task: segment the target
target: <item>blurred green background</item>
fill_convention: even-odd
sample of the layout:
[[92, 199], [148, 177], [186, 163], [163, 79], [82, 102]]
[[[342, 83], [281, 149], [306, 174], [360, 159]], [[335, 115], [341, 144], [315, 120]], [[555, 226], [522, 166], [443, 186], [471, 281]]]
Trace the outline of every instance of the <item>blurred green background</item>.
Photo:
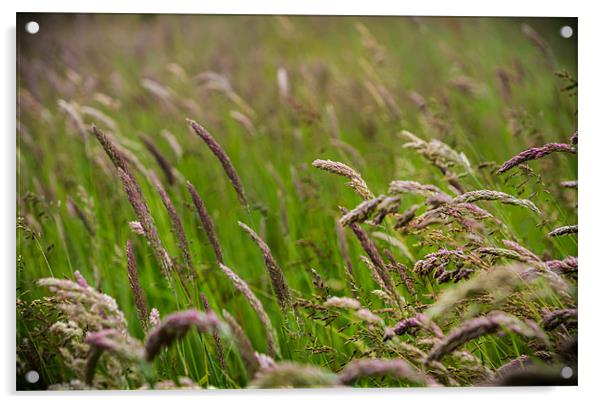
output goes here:
[[[205, 291], [214, 309], [225, 308], [239, 320], [258, 351], [265, 351], [264, 333], [252, 310], [220, 272], [183, 183], [168, 186], [158, 164], [139, 139], [141, 132], [149, 136], [178, 172], [197, 187], [217, 227], [227, 264], [252, 285], [278, 327], [282, 321], [259, 250], [237, 225], [239, 219], [254, 228], [268, 243], [292, 287], [302, 295], [312, 293], [310, 267], [321, 273], [332, 295], [349, 295], [334, 226], [341, 205], [351, 209], [362, 201], [339, 178], [310, 167], [316, 157], [344, 162], [359, 171], [375, 194], [385, 193], [392, 179], [411, 179], [448, 188], [442, 175], [414, 152], [403, 148], [398, 133], [404, 128], [425, 139], [440, 139], [467, 156], [475, 173], [461, 178], [467, 190], [494, 189], [532, 200], [544, 213], [544, 222], [523, 209], [493, 204], [486, 206], [509, 227], [491, 238], [493, 244], [510, 234], [539, 255], [560, 258], [577, 253], [575, 239], [549, 240], [544, 234], [554, 227], [577, 222], [576, 193], [561, 188], [558, 182], [577, 178], [577, 158], [560, 154], [532, 163], [533, 175], [494, 175], [491, 163], [500, 164], [525, 148], [549, 142], [565, 142], [577, 128], [577, 100], [557, 71], [577, 79], [577, 20], [572, 18], [481, 18], [385, 17], [19, 14], [17, 27], [18, 71], [18, 175], [17, 212], [26, 230], [17, 229], [17, 297], [28, 302], [47, 293], [34, 285], [41, 276], [70, 277], [76, 269], [104, 292], [114, 296], [129, 320], [131, 334], [143, 339], [128, 283], [124, 251], [126, 240], [134, 240], [143, 285], [150, 304], [164, 314], [187, 307], [180, 290], [169, 290], [147, 245], [127, 227], [135, 217], [110, 162], [92, 135], [82, 136], [59, 104], [60, 99], [78, 109], [87, 128], [92, 122], [112, 134], [146, 166], [158, 172], [182, 218], [199, 278], [192, 286], [194, 305], [200, 308], [199, 293]], [[240, 374], [225, 376], [216, 371], [212, 347], [193, 335], [163, 356], [158, 368], [165, 374], [185, 374], [202, 383], [231, 387], [244, 384]], [[338, 368], [353, 354], [353, 348], [329, 328], [311, 324], [313, 338], [281, 339], [283, 357]], [[28, 364], [42, 368], [42, 385], [61, 381], [68, 374], [54, 353], [30, 347], [35, 320], [17, 317], [18, 343]], [[189, 131], [185, 118], [195, 119], [209, 130], [230, 156], [252, 204], [248, 211], [241, 207], [217, 160], [198, 137]], [[164, 243], [173, 257], [180, 256], [164, 208], [151, 184], [137, 173]], [[360, 260], [361, 246], [348, 234], [355, 275], [363, 286], [374, 282]], [[420, 246], [421, 237], [412, 235], [400, 239], [416, 259], [447, 244]], [[277, 82], [278, 70], [286, 71], [291, 102], [281, 96]], [[95, 234], [91, 234], [69, 204], [69, 197], [84, 210]], [[40, 23], [38, 35], [25, 33], [24, 24], [32, 19]], [[307, 347], [334, 346], [337, 352], [312, 353]], [[570, 39], [560, 37], [560, 27], [570, 25], [575, 33]], [[397, 250], [397, 258], [410, 267], [414, 261]], [[410, 197], [402, 202], [402, 211], [417, 201]], [[227, 80], [207, 80], [208, 70]], [[181, 150], [169, 144], [175, 138]]]

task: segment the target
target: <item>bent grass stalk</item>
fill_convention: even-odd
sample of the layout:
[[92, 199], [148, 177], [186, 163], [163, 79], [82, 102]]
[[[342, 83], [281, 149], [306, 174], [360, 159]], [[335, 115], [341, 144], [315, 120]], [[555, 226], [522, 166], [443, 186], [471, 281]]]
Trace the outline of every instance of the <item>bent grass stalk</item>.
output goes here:
[[194, 131], [207, 145], [213, 154], [217, 157], [221, 164], [235, 191], [240, 202], [245, 208], [249, 205], [239, 176], [229, 157], [221, 146], [207, 130], [196, 122], [190, 119], [186, 119], [188, 123]]
[[348, 178], [351, 181], [347, 184], [352, 188], [365, 200], [374, 199], [374, 194], [369, 189], [367, 185], [359, 173], [352, 168], [342, 163], [329, 160], [316, 159], [312, 163], [313, 166], [322, 170]]
[[140, 187], [134, 176], [130, 172], [128, 165], [122, 153], [119, 149], [100, 129], [93, 125], [92, 128], [94, 134], [117, 169], [119, 177], [123, 185], [129, 201], [135, 212], [139, 222], [144, 230], [145, 235], [158, 262], [160, 263], [163, 274], [169, 279], [173, 268], [172, 262], [160, 239], [151, 214]]
[[[177, 241], [178, 246], [181, 252], [183, 261], [187, 271], [188, 278], [193, 279], [195, 275], [188, 240], [186, 236], [182, 222], [171, 199], [155, 173], [152, 170], [148, 172], [151, 182], [157, 191], [170, 219], [171, 229]], [[176, 267], [179, 273], [180, 277], [184, 280], [180, 270]]]
[[211, 244], [218, 263], [223, 264], [224, 261], [221, 247], [215, 229], [215, 227], [203, 201], [193, 184], [187, 181], [187, 188], [191, 196], [204, 230]]
[[[223, 347], [220, 335], [218, 330], [214, 329], [212, 332], [212, 336], [214, 341], [217, 354], [220, 365], [224, 373], [227, 369]], [[203, 307], [206, 313], [214, 313], [211, 309], [205, 293], [201, 293], [201, 300], [203, 304]]]
[[163, 273], [166, 278], [170, 278], [173, 270], [173, 264], [159, 237], [155, 224], [147, 204], [134, 177], [122, 168], [118, 168], [118, 174], [129, 200], [144, 231], [145, 235], [157, 260], [160, 264]]
[[393, 359], [389, 360], [375, 359], [360, 359], [351, 362], [337, 375], [337, 379], [340, 384], [349, 385], [362, 378], [381, 376], [387, 376], [402, 380], [408, 380], [412, 382], [429, 386], [437, 386], [438, 384], [430, 377], [414, 369], [409, 363], [402, 359]]
[[548, 237], [555, 237], [572, 234], [577, 234], [578, 232], [578, 225], [570, 225], [566, 226], [562, 226], [555, 229], [548, 233]]
[[367, 254], [371, 262], [375, 268], [378, 276], [384, 285], [386, 289], [392, 296], [400, 307], [402, 306], [402, 300], [394, 286], [394, 285], [386, 269], [386, 266], [375, 244], [364, 230], [355, 223], [351, 223], [350, 226], [364, 250]]
[[238, 224], [253, 240], [257, 245], [263, 254], [264, 262], [272, 282], [273, 288], [279, 304], [283, 312], [286, 312], [290, 305], [290, 295], [288, 286], [283, 272], [273, 256], [269, 247], [257, 234], [256, 232], [244, 223], [239, 221]]
[[169, 161], [155, 145], [149, 137], [145, 135], [140, 135], [140, 139], [151, 154], [155, 159], [159, 166], [163, 172], [169, 185], [175, 185], [175, 177], [171, 163]]
[[218, 324], [218, 320], [214, 313], [205, 313], [193, 309], [175, 313], [168, 316], [157, 326], [150, 332], [144, 347], [146, 361], [151, 361], [160, 353], [162, 349], [171, 345], [177, 340], [183, 337], [191, 327], [195, 327], [199, 332], [206, 332], [214, 329]]
[[223, 308], [222, 314], [230, 329], [234, 337], [238, 351], [239, 352], [249, 378], [252, 378], [259, 367], [259, 363], [251, 342], [242, 328], [231, 314], [224, 309]]
[[265, 311], [261, 302], [252, 291], [248, 284], [229, 268], [223, 264], [220, 264], [220, 268], [224, 273], [232, 282], [233, 284], [245, 298], [257, 314], [266, 331], [268, 354], [273, 357], [279, 354], [279, 349], [277, 336], [271, 322], [270, 318]]
[[144, 291], [140, 285], [137, 264], [133, 248], [130, 240], [128, 240], [126, 244], [127, 268], [129, 282], [133, 293], [136, 310], [141, 325], [144, 330], [148, 329], [148, 312], [146, 298]]
[[485, 316], [479, 317], [472, 319], [466, 321], [453, 330], [433, 347], [425, 360], [427, 364], [434, 361], [438, 361], [444, 356], [452, 352], [462, 345], [471, 340], [475, 339], [484, 335], [506, 330], [528, 338], [538, 337], [545, 340], [545, 336], [542, 331], [531, 324], [524, 323], [516, 318], [506, 313], [500, 312], [493, 312]]
[[574, 146], [564, 143], [550, 143], [543, 146], [528, 149], [520, 153], [504, 163], [502, 165], [497, 172], [499, 174], [503, 173], [515, 167], [524, 162], [533, 160], [540, 159], [554, 152], [562, 152], [575, 154], [576, 150]]
[[495, 200], [502, 203], [524, 207], [540, 215], [543, 213], [530, 201], [526, 199], [520, 199], [505, 193], [499, 191], [487, 190], [478, 190], [465, 193], [453, 199], [452, 203], [456, 204], [465, 203], [471, 203], [479, 201], [490, 201]]

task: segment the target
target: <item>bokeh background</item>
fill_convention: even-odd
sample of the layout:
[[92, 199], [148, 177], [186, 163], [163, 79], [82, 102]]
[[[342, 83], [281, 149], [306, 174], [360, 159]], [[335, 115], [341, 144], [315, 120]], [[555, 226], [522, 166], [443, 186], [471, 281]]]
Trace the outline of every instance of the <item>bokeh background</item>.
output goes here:
[[[404, 128], [425, 139], [439, 139], [465, 155], [476, 173], [462, 178], [470, 189], [495, 189], [530, 199], [545, 213], [543, 222], [522, 209], [490, 209], [508, 225], [507, 231], [537, 254], [559, 258], [577, 253], [575, 239], [551, 240], [541, 236], [548, 229], [577, 221], [576, 195], [560, 187], [558, 182], [577, 178], [577, 159], [559, 155], [532, 164], [533, 172], [500, 177], [493, 174], [494, 167], [526, 148], [548, 142], [565, 142], [577, 128], [577, 96], [571, 80], [577, 80], [577, 20], [573, 18], [483, 18], [385, 17], [19, 14], [17, 27], [18, 73], [18, 178], [17, 211], [22, 228], [18, 229], [17, 297], [28, 302], [45, 294], [34, 282], [44, 276], [69, 277], [77, 270], [104, 292], [114, 296], [129, 320], [132, 335], [142, 338], [126, 276], [125, 241], [134, 238], [127, 223], [135, 218], [110, 163], [88, 129], [94, 122], [166, 180], [152, 155], [139, 138], [144, 133], [168, 159], [177, 172], [197, 186], [215, 222], [227, 263], [250, 283], [271, 313], [279, 312], [259, 252], [237, 225], [239, 219], [254, 227], [270, 246], [293, 288], [304, 292], [312, 289], [311, 267], [319, 271], [333, 295], [347, 293], [334, 225], [341, 205], [351, 208], [361, 201], [340, 179], [310, 167], [316, 157], [341, 161], [357, 169], [375, 193], [384, 193], [393, 179], [409, 179], [446, 186], [441, 174], [410, 150], [403, 149], [399, 133]], [[167, 188], [185, 225], [199, 279], [194, 290], [205, 292], [213, 306], [226, 308], [239, 319], [259, 351], [266, 342], [251, 309], [217, 269], [213, 255], [184, 186], [178, 181]], [[37, 318], [23, 314], [17, 316], [17, 346], [24, 367], [40, 369], [42, 380], [34, 387], [17, 377], [22, 388], [42, 388], [70, 374], [51, 348], [58, 341], [32, 342], [45, 330]], [[191, 338], [157, 365], [166, 373], [185, 374], [208, 385], [235, 386], [243, 384], [240, 376], [229, 379], [207, 370], [214, 363], [199, 337]], [[283, 345], [283, 356], [337, 369], [354, 351], [317, 326], [314, 340], [304, 337]], [[142, 281], [151, 304], [166, 313], [186, 306], [166, 286], [148, 246], [140, 239], [136, 244]], [[204, 124], [229, 154], [251, 201], [250, 211], [242, 208], [215, 158], [186, 125], [186, 117]], [[176, 241], [170, 233], [168, 217], [149, 182], [140, 179], [166, 247], [177, 256]], [[442, 245], [423, 245], [419, 236], [404, 236], [400, 257], [407, 265]], [[24, 32], [24, 24], [35, 19], [41, 26], [36, 36]], [[560, 27], [570, 25], [575, 33], [568, 39], [560, 37]], [[361, 283], [372, 283], [368, 270], [355, 274]], [[350, 240], [350, 255], [358, 257], [360, 246]], [[495, 365], [504, 360], [502, 354], [489, 358]], [[81, 119], [83, 129], [73, 120], [73, 110]], [[338, 349], [319, 351], [327, 342]]]

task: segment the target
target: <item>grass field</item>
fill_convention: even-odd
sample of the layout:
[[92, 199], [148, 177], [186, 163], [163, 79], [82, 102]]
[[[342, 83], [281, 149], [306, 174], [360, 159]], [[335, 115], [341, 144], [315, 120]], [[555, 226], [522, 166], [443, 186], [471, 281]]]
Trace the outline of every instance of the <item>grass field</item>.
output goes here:
[[[359, 387], [445, 385], [576, 383], [577, 233], [577, 39], [558, 35], [563, 24], [578, 28], [575, 19], [93, 15], [20, 15], [18, 19], [17, 389], [76, 388], [125, 389], [199, 386], [220, 388], [351, 385]], [[218, 145], [215, 152], [193, 128], [189, 119], [203, 126]], [[193, 309], [158, 326], [147, 318], [154, 307], [164, 321], [171, 313]], [[208, 215], [201, 218], [186, 181], [197, 190]], [[250, 293], [227, 277], [228, 268], [249, 285]], [[39, 34], [24, 33], [24, 22], [40, 21]], [[159, 339], [159, 352], [149, 360], [150, 335]], [[267, 246], [252, 238], [237, 222], [246, 223]], [[138, 304], [129, 279], [139, 277]], [[25, 381], [30, 370], [40, 373], [37, 384]], [[559, 369], [570, 365], [575, 374], [563, 379]], [[231, 326], [234, 317], [251, 346]], [[213, 241], [207, 229], [207, 216], [215, 227]], [[94, 290], [115, 298], [117, 308]], [[264, 309], [274, 331], [260, 318]], [[202, 293], [214, 313], [207, 315]]]

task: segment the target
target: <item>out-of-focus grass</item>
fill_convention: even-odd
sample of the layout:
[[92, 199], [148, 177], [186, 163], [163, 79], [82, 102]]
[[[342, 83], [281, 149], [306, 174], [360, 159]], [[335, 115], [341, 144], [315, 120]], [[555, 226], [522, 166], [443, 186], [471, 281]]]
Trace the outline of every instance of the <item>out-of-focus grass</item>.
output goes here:
[[[284, 271], [291, 287], [303, 295], [311, 293], [310, 267], [315, 268], [326, 281], [332, 295], [349, 295], [334, 228], [339, 206], [353, 207], [361, 201], [340, 179], [310, 167], [315, 157], [342, 161], [358, 169], [375, 194], [385, 193], [391, 179], [411, 179], [446, 187], [443, 176], [412, 151], [401, 148], [400, 129], [406, 129], [426, 139], [439, 138], [467, 156], [475, 174], [461, 179], [467, 189], [496, 189], [516, 195], [524, 176], [494, 175], [491, 167], [479, 168], [479, 163], [504, 161], [529, 146], [567, 139], [577, 129], [576, 98], [560, 90], [566, 85], [554, 73], [565, 68], [576, 79], [576, 38], [562, 39], [558, 32], [563, 24], [577, 25], [573, 19], [288, 17], [107, 15], [23, 15], [19, 16], [18, 117], [22, 133], [18, 136], [18, 214], [42, 234], [34, 240], [18, 230], [17, 298], [30, 300], [45, 294], [34, 282], [44, 276], [70, 277], [77, 269], [92, 282], [97, 272], [100, 290], [115, 297], [127, 318], [133, 335], [142, 338], [126, 276], [125, 240], [134, 238], [141, 280], [150, 304], [165, 314], [188, 306], [181, 292], [169, 290], [147, 245], [129, 231], [128, 221], [136, 219], [116, 176], [101, 168], [99, 161], [109, 162], [92, 136], [82, 140], [57, 103], [59, 98], [100, 109], [119, 126], [115, 135], [131, 148], [144, 165], [163, 175], [137, 135], [148, 134], [183, 176], [197, 186], [215, 223], [227, 264], [251, 284], [280, 331], [283, 320], [272, 294], [259, 250], [237, 225], [239, 219], [262, 233]], [[557, 225], [577, 223], [574, 194], [558, 187], [559, 181], [577, 178], [577, 159], [561, 154], [530, 164], [535, 174], [520, 190], [544, 212], [545, 223], [523, 209], [492, 204], [487, 207], [508, 225], [506, 237], [515, 239], [538, 254], [557, 258], [576, 254], [576, 241], [570, 239], [549, 240], [544, 234]], [[266, 351], [263, 330], [250, 307], [221, 274], [183, 184], [167, 187], [185, 226], [199, 280], [192, 285], [194, 305], [200, 308], [200, 291], [206, 293], [213, 308], [226, 308], [239, 320], [258, 351]], [[221, 387], [245, 385], [237, 355], [228, 347], [229, 375], [222, 375], [211, 344], [192, 334], [157, 360], [158, 371], [168, 377], [187, 373], [192, 379]], [[281, 333], [283, 358], [338, 368], [350, 358], [354, 348], [333, 329], [305, 319], [312, 332], [295, 339]], [[207, 127], [230, 155], [253, 205], [249, 211], [242, 208], [216, 159], [186, 125], [185, 118], [193, 118]], [[178, 257], [177, 243], [170, 232], [168, 215], [151, 184], [138, 176], [168, 252]], [[204, 88], [194, 76], [205, 71], [216, 71], [229, 79], [232, 88], [254, 112], [246, 111], [219, 91]], [[78, 186], [93, 200], [93, 238], [67, 207], [68, 197], [78, 200]], [[64, 380], [66, 371], [57, 357], [38, 352], [45, 384]], [[330, 104], [336, 112], [341, 139], [358, 151], [361, 158], [334, 146], [325, 108]], [[302, 106], [295, 110], [279, 96], [276, 76], [278, 67], [287, 70], [291, 93]], [[553, 58], [546, 58], [521, 31], [522, 22], [534, 27], [548, 44]], [[368, 91], [370, 84], [386, 88], [401, 113], [397, 118]], [[372, 285], [370, 274], [359, 260], [360, 246], [349, 236], [358, 284]], [[442, 127], [438, 130], [425, 123], [425, 117], [410, 96], [413, 91], [422, 96]], [[445, 245], [418, 246], [419, 237], [409, 236], [404, 240], [416, 259]], [[502, 362], [499, 352], [513, 347], [483, 343], [483, 356], [496, 365]], [[170, 89], [169, 99], [160, 99], [142, 87], [144, 77]], [[511, 75], [511, 97], [504, 100], [495, 71], [502, 68]], [[229, 115], [233, 109], [247, 114], [257, 130], [254, 136]], [[178, 159], [160, 133], [163, 129], [172, 132], [184, 151]], [[21, 25], [31, 18], [41, 22], [39, 35], [23, 34]], [[18, 338], [32, 338], [24, 322], [18, 319]], [[333, 353], [311, 354], [309, 347], [333, 346]], [[468, 80], [471, 89], [463, 91], [452, 84], [459, 78]], [[110, 130], [105, 123], [86, 115], [85, 122]], [[109, 106], [100, 102], [98, 94], [108, 95], [115, 105]], [[416, 202], [409, 197], [402, 202], [402, 210]], [[414, 263], [396, 252], [399, 260], [410, 266]], [[371, 33], [362, 35], [358, 22]], [[25, 130], [31, 141], [22, 140]]]

